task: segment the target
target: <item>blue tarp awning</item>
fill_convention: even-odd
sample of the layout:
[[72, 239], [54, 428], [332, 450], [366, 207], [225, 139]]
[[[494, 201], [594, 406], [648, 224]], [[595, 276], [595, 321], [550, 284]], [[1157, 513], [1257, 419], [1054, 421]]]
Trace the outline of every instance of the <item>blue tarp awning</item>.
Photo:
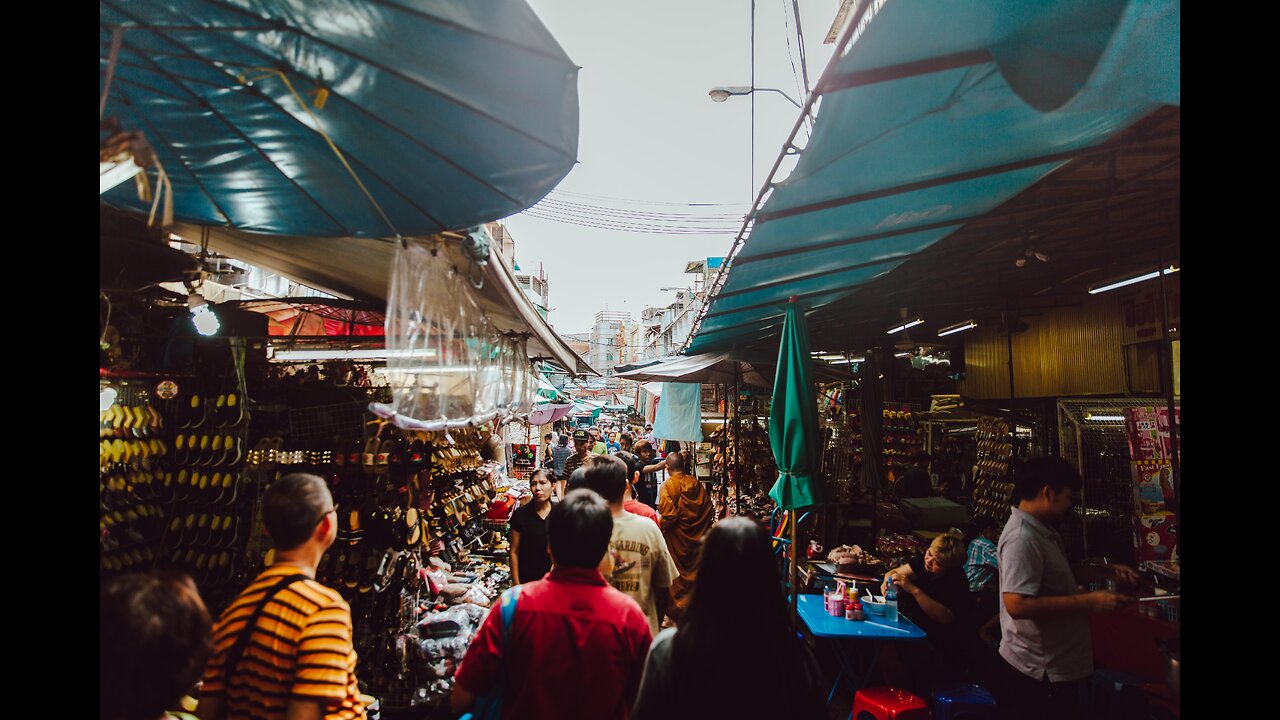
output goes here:
[[[256, 233], [310, 237], [372, 237], [417, 236], [464, 228], [512, 215], [536, 203], [568, 173], [576, 160], [578, 136], [577, 68], [523, 0], [399, 0], [380, 2], [361, 0], [100, 0], [100, 91], [113, 74], [103, 117], [118, 119], [121, 130], [142, 132], [172, 182], [177, 220]], [[150, 209], [129, 181], [101, 196], [108, 205], [146, 213]], [[327, 134], [357, 176], [359, 184], [318, 129]], [[365, 198], [362, 184], [379, 206]]]
[[1180, 2], [1176, 0], [1111, 0], [1085, 4], [1064, 0], [887, 0], [849, 50], [829, 69], [815, 90], [823, 95], [813, 135], [789, 177], [776, 185], [756, 215], [749, 237], [737, 250], [697, 324], [688, 352], [705, 354], [779, 335], [787, 301], [792, 295], [810, 312], [837, 302], [1016, 195], [1072, 159], [1098, 147], [1163, 105], [1180, 105]]

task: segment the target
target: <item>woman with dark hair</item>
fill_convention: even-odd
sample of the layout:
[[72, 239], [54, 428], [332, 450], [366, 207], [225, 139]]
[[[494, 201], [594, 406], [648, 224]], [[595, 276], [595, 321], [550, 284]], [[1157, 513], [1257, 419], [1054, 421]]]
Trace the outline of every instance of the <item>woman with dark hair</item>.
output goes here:
[[531, 501], [512, 512], [509, 522], [511, 533], [511, 545], [510, 556], [513, 586], [542, 578], [551, 568], [552, 563], [547, 548], [546, 519], [552, 507], [553, 484], [546, 468], [538, 468], [528, 480], [533, 497]]
[[671, 587], [672, 599], [667, 613], [678, 623], [683, 610], [687, 607], [698, 567], [698, 555], [700, 542], [714, 521], [714, 509], [710, 495], [700, 481], [688, 473], [690, 467], [686, 453], [678, 451], [668, 454], [665, 460], [668, 477], [659, 490], [659, 524], [679, 573]]
[[688, 607], [678, 627], [661, 631], [652, 645], [631, 720], [702, 718], [826, 718], [819, 671], [811, 652], [791, 628], [768, 533], [762, 525], [747, 517], [732, 517], [721, 522], [707, 534], [702, 548], [700, 568]]

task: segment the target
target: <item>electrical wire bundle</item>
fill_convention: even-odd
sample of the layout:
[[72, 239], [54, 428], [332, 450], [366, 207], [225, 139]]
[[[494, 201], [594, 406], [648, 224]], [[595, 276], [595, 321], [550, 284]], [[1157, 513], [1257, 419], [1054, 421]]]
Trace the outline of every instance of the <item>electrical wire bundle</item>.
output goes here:
[[[529, 217], [594, 228], [636, 233], [682, 235], [733, 235], [742, 226], [743, 214], [730, 209], [737, 207], [746, 208], [746, 204], [700, 203], [679, 203], [631, 200], [583, 194], [557, 190], [521, 214]], [[648, 209], [657, 206], [689, 208], [689, 211], [661, 211]]]

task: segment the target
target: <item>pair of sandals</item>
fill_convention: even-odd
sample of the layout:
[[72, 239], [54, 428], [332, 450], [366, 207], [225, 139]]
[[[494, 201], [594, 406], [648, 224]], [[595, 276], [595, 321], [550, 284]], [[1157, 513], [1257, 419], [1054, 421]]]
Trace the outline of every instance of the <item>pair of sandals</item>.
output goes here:
[[147, 536], [156, 534], [149, 531], [154, 525], [162, 525], [166, 510], [160, 506], [148, 504], [130, 506], [124, 505], [117, 508], [105, 507], [100, 519], [100, 530], [115, 536], [135, 535], [138, 541]]
[[140, 548], [136, 547], [124, 552], [108, 553], [101, 558], [100, 564], [101, 570], [116, 572], [133, 572], [149, 570], [155, 559], [154, 550], [149, 546]]
[[234, 392], [219, 394], [216, 398], [192, 395], [184, 402], [180, 403], [180, 420], [177, 427], [181, 429], [198, 429], [208, 425], [218, 428], [227, 428], [239, 426], [247, 416], [239, 394]]
[[178, 515], [173, 517], [168, 525], [162, 545], [169, 548], [197, 546], [209, 549], [223, 549], [235, 547], [240, 537], [241, 521], [238, 516], [203, 513], [197, 517], [194, 512], [184, 516]]
[[226, 467], [238, 465], [244, 457], [241, 438], [230, 434], [202, 435], [178, 433], [174, 440], [174, 460], [178, 465], [198, 467]]
[[229, 550], [218, 552], [206, 552], [191, 548], [184, 550], [180, 548], [173, 551], [169, 558], [170, 564], [186, 571], [201, 588], [221, 586], [232, 582], [236, 577], [236, 555]]
[[233, 472], [218, 472], [211, 474], [196, 471], [192, 472], [187, 468], [181, 468], [175, 473], [165, 473], [163, 489], [169, 494], [160, 496], [166, 500], [175, 500], [206, 505], [233, 505], [237, 499], [241, 481], [240, 473]]
[[124, 439], [118, 438], [105, 438], [100, 440], [100, 467], [105, 468], [115, 465], [127, 465], [133, 467], [140, 467], [145, 463], [149, 465], [151, 458], [158, 458], [168, 454], [168, 446], [161, 438], [152, 438], [144, 440], [136, 439]]
[[100, 437], [115, 437], [140, 439], [158, 436], [163, 426], [163, 419], [159, 412], [149, 405], [129, 406], [114, 404], [100, 414]]

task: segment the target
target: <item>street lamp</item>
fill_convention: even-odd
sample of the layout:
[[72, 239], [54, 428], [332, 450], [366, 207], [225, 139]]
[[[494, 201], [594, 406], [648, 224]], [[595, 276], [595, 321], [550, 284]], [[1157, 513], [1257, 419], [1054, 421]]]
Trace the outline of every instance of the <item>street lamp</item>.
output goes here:
[[731, 95], [748, 95], [755, 91], [765, 91], [776, 92], [784, 97], [798, 108], [802, 108], [802, 105], [782, 90], [774, 88], [753, 88], [750, 86], [726, 86], [713, 88], [707, 93], [714, 102], [723, 102], [728, 99]]

